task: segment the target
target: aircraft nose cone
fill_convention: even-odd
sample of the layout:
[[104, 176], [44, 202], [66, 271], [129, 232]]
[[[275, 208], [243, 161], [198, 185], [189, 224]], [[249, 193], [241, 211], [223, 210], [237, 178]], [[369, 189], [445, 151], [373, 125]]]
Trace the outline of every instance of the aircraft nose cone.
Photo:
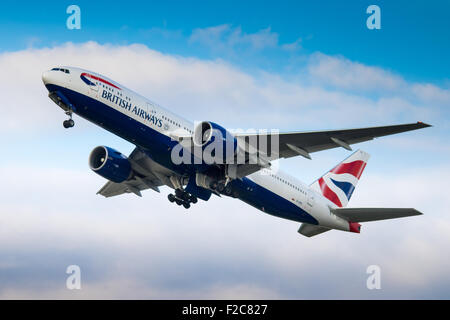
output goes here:
[[42, 80], [44, 84], [47, 84], [49, 81], [49, 71], [45, 71], [42, 75]]

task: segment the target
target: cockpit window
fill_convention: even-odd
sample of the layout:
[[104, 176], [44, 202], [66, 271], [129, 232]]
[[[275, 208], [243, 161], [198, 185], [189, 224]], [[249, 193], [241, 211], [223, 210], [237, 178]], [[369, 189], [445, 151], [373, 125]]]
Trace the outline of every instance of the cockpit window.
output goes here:
[[63, 72], [67, 74], [71, 73], [70, 72], [68, 69], [58, 68], [52, 68], [51, 71], [59, 71]]

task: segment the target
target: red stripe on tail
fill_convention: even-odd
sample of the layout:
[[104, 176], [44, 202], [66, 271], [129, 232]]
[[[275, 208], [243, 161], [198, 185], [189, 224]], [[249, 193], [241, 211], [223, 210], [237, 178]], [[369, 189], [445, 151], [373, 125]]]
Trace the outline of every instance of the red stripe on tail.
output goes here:
[[360, 160], [358, 160], [348, 163], [342, 163], [337, 166], [332, 170], [330, 171], [336, 174], [342, 174], [347, 173], [352, 175], [359, 179], [365, 168], [366, 164], [365, 162]]
[[320, 178], [318, 181], [319, 185], [323, 195], [328, 199], [338, 206], [338, 207], [342, 207], [342, 205], [338, 197], [335, 192], [334, 192], [328, 187], [323, 178]]

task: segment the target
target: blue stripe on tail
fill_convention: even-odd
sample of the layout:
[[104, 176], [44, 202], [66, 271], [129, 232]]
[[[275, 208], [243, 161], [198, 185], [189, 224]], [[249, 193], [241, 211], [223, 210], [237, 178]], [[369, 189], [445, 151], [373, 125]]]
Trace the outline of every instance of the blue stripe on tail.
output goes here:
[[356, 187], [352, 184], [348, 182], [344, 182], [338, 181], [335, 180], [330, 178], [331, 181], [346, 194], [348, 200], [350, 200], [350, 199], [355, 188]]

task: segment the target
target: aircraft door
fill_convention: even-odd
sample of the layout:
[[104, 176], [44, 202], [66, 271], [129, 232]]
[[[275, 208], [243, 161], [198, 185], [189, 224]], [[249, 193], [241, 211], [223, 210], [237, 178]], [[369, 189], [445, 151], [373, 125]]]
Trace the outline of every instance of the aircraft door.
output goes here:
[[152, 105], [148, 102], [146, 104], [146, 110], [147, 114], [151, 116], [152, 114], [153, 116], [153, 109]]
[[95, 92], [99, 92], [98, 91], [99, 86], [96, 84], [95, 85], [91, 85], [90, 88], [92, 90]]
[[98, 81], [96, 81], [91, 85], [89, 85], [90, 90], [89, 94], [93, 97], [97, 98], [98, 96], [99, 86]]
[[146, 110], [148, 115], [151, 120], [150, 119], [150, 124], [154, 126], [158, 127], [158, 117], [157, 112], [155, 106], [151, 103], [147, 102], [146, 105], [147, 110]]

